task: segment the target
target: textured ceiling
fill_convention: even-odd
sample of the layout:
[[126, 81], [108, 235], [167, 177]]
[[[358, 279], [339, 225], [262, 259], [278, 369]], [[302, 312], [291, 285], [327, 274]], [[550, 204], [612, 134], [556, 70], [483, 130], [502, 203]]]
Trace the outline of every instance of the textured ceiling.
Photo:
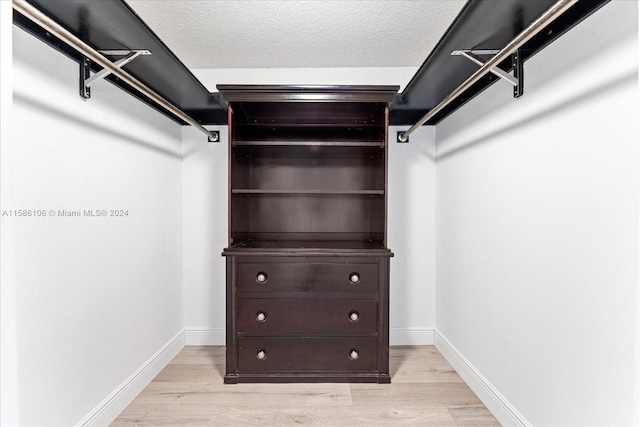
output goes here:
[[351, 0], [299, 1], [277, 0], [272, 1], [222, 0], [128, 0], [127, 2], [152, 29], [185, 64], [189, 68], [282, 68], [351, 67], [399, 67], [420, 66], [464, 5], [465, 1], [443, 0], [377, 0], [357, 1]]

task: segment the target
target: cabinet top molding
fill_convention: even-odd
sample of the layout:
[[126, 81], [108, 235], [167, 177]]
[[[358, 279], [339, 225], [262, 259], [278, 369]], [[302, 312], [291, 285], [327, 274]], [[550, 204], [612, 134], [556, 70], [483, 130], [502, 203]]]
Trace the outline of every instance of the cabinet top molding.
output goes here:
[[367, 102], [388, 103], [392, 101], [400, 86], [356, 85], [352, 86], [342, 85], [325, 86], [311, 85], [216, 85], [226, 102]]

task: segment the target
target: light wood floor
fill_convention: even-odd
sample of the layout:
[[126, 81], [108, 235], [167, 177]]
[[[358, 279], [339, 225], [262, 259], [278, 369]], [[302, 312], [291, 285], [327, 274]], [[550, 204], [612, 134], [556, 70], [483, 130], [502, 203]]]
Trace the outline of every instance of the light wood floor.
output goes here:
[[114, 422], [113, 426], [149, 425], [230, 426], [310, 424], [319, 425], [372, 426], [401, 424], [415, 426], [500, 426], [496, 420], [441, 355], [434, 346], [390, 347], [390, 369], [392, 384], [385, 385], [369, 384], [250, 384], [224, 385], [222, 378], [224, 374], [224, 347], [190, 347], [183, 349], [176, 357], [123, 412]]

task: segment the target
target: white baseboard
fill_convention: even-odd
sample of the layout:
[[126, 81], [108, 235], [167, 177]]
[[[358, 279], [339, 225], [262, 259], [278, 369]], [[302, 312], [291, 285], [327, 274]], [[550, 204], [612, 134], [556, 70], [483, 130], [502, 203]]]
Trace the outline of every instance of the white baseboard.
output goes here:
[[185, 345], [225, 345], [226, 341], [226, 331], [224, 327], [220, 328], [187, 327], [185, 330]]
[[[431, 328], [390, 328], [390, 345], [434, 345], [434, 330]], [[225, 345], [225, 339], [226, 335], [225, 328], [213, 328], [187, 327], [185, 330], [185, 345]]]
[[108, 426], [158, 374], [185, 346], [185, 331], [182, 330], [172, 338], [159, 350], [118, 387], [77, 424], [77, 426]]
[[435, 346], [445, 358], [452, 366], [503, 426], [521, 426], [528, 427], [532, 425], [526, 419], [471, 363], [436, 327], [435, 332]]
[[406, 328], [390, 328], [389, 335], [390, 345], [434, 345], [434, 329], [430, 328], [416, 328], [408, 327]]

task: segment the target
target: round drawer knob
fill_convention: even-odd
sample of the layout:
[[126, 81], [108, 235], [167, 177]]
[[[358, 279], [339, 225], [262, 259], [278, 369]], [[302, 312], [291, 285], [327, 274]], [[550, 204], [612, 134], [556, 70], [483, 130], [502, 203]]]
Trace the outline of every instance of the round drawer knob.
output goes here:
[[356, 284], [360, 282], [361, 279], [359, 274], [357, 273], [351, 273], [349, 277], [349, 279], [352, 284]]
[[357, 349], [352, 349], [350, 352], [349, 356], [351, 360], [357, 360], [359, 357], [359, 353]]
[[266, 312], [262, 311], [259, 311], [256, 316], [256, 320], [259, 322], [265, 322], [267, 317], [267, 316]]
[[352, 311], [349, 313], [349, 317], [350, 321], [355, 322], [359, 320], [359, 313], [356, 311]]
[[256, 276], [256, 281], [261, 284], [262, 284], [266, 283], [267, 279], [268, 278], [266, 273], [264, 272], [259, 272]]
[[262, 349], [257, 352], [256, 357], [259, 360], [264, 360], [266, 358], [267, 354], [266, 355], [266, 350]]

